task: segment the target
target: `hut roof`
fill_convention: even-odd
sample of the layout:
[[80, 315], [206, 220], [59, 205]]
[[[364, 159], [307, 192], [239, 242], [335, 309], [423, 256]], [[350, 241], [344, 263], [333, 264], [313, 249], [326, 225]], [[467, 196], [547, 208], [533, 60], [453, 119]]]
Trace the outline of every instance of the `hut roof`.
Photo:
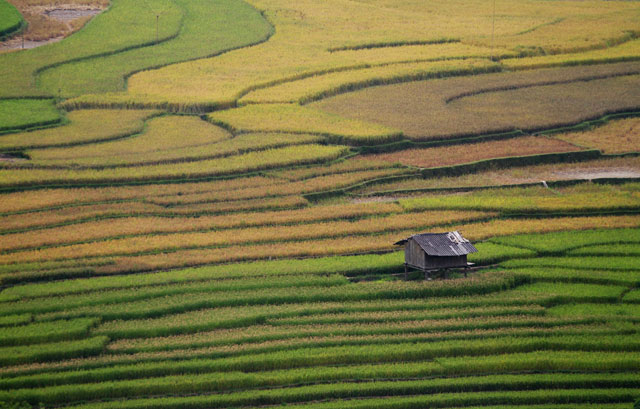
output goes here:
[[429, 233], [417, 234], [405, 239], [399, 241], [394, 244], [399, 245], [403, 245], [412, 238], [429, 256], [459, 256], [477, 252], [478, 250], [466, 239], [457, 231], [452, 232], [438, 233]]

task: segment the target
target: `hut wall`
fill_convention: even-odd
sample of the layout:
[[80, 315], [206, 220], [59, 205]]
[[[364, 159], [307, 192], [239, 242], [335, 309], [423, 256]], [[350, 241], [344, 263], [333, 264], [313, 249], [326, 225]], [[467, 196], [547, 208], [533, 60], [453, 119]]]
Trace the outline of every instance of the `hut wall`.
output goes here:
[[432, 268], [441, 268], [462, 267], [467, 265], [467, 255], [457, 256], [438, 257], [434, 256], [430, 256], [426, 255], [425, 268], [429, 269]]
[[416, 267], [424, 269], [428, 267], [427, 266], [426, 255], [424, 251], [415, 241], [410, 239], [405, 245], [405, 262], [410, 265]]

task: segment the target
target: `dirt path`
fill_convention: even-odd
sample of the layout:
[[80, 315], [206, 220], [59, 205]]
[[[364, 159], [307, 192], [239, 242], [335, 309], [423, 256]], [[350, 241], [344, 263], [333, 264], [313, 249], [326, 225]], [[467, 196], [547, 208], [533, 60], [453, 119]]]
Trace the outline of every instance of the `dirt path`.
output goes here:
[[635, 178], [640, 177], [640, 171], [632, 168], [613, 168], [611, 169], [588, 169], [582, 170], [578, 169], [569, 171], [564, 171], [556, 172], [553, 174], [564, 179], [583, 179], [587, 180], [603, 178]]

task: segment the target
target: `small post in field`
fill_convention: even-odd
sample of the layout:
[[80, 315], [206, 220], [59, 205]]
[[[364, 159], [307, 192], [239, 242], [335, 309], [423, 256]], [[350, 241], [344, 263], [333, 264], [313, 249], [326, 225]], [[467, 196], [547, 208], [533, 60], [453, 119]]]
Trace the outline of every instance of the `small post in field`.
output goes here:
[[492, 23], [491, 44], [491, 60], [495, 62], [495, 50], [494, 52], [495, 46], [494, 38], [495, 28], [495, 22], [496, 4], [496, 0], [493, 0], [493, 4]]

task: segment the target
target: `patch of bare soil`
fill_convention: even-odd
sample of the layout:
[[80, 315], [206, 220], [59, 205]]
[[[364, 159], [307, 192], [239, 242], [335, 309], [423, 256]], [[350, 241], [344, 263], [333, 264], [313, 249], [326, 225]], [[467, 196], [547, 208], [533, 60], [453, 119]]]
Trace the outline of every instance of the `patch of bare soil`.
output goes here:
[[640, 170], [629, 168], [616, 168], [612, 169], [577, 169], [569, 171], [554, 172], [554, 175], [562, 178], [571, 179], [589, 179], [587, 180], [603, 178], [636, 178], [640, 177]]
[[28, 24], [27, 29], [16, 36], [0, 43], [0, 52], [14, 51], [33, 48], [61, 40], [84, 26], [89, 19], [103, 11], [106, 6], [100, 3], [88, 5], [84, 4], [65, 4], [33, 5], [23, 4], [18, 1], [13, 1], [14, 5], [19, 9]]
[[53, 38], [46, 40], [33, 41], [29, 40], [23, 40], [22, 37], [12, 38], [3, 42], [0, 42], [0, 52], [7, 51], [14, 51], [22, 49], [29, 49], [38, 47], [44, 45], [62, 40], [65, 37], [61, 36], [59, 37]]
[[54, 18], [61, 21], [68, 22], [84, 17], [92, 17], [100, 13], [103, 10], [99, 8], [72, 6], [74, 5], [64, 5], [61, 7], [57, 5], [56, 8], [44, 11], [44, 13], [51, 18]]

